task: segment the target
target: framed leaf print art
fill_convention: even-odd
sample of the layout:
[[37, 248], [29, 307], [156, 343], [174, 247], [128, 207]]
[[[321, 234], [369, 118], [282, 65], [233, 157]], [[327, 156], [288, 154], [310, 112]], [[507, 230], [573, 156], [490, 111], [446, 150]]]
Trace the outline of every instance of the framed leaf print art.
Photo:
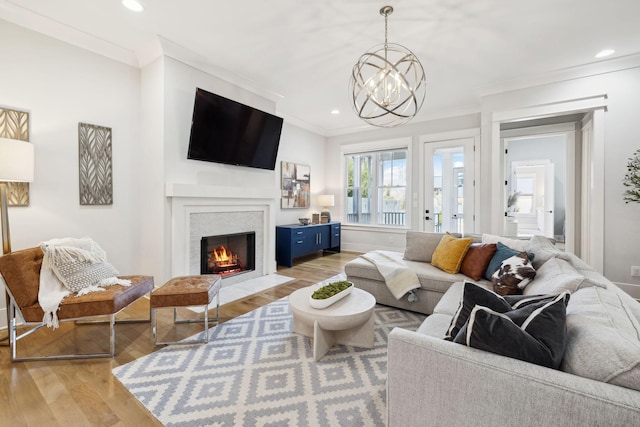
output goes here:
[[[13, 139], [21, 141], [29, 141], [29, 113], [24, 111], [15, 110], [4, 108], [0, 108], [0, 137]], [[7, 194], [7, 202], [8, 206], [29, 206], [29, 182], [6, 182]]]
[[294, 208], [310, 208], [310, 166], [291, 162], [281, 161], [281, 174], [282, 178], [281, 189], [281, 208], [285, 209]]
[[84, 123], [79, 123], [79, 187], [80, 205], [113, 205], [112, 153], [112, 133], [111, 128]]

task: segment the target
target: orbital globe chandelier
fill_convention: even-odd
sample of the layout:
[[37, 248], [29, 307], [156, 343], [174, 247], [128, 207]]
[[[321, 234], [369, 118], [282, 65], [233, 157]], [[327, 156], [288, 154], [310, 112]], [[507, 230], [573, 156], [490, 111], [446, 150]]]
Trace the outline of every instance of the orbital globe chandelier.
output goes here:
[[380, 9], [380, 14], [384, 16], [385, 22], [385, 35], [384, 44], [375, 47], [361, 56], [353, 68], [350, 83], [353, 107], [359, 117], [371, 125], [381, 127], [394, 127], [402, 125], [411, 120], [418, 112], [424, 102], [426, 90], [426, 81], [423, 67], [417, 58], [410, 50], [399, 44], [387, 43], [388, 17], [393, 11], [392, 6], [385, 6]]

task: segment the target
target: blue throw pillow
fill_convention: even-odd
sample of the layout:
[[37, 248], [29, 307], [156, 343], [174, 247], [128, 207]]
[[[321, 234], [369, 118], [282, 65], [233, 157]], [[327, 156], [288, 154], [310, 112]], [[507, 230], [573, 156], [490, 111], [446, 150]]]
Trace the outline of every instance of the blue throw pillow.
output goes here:
[[[519, 255], [520, 251], [514, 250], [499, 242], [496, 245], [496, 252], [492, 258], [485, 272], [483, 277], [487, 280], [492, 280], [492, 276], [500, 267], [503, 261], [513, 256]], [[527, 253], [530, 262], [533, 260], [534, 254], [532, 253]]]

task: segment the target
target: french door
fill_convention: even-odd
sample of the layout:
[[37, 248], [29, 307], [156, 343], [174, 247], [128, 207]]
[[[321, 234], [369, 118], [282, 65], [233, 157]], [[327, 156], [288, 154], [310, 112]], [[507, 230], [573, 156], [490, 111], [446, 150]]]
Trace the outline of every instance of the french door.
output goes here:
[[463, 138], [424, 143], [425, 161], [425, 183], [424, 210], [423, 214], [425, 231], [460, 233], [474, 232], [474, 138]]

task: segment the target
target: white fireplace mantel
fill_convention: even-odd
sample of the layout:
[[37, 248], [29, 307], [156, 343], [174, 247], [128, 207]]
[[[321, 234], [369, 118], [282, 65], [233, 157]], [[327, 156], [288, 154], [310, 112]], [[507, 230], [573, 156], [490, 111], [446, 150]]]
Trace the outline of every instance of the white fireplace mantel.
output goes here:
[[[232, 214], [240, 212], [261, 212], [263, 241], [262, 250], [262, 271], [256, 271], [256, 275], [264, 275], [276, 272], [275, 253], [275, 213], [276, 205], [279, 195], [277, 191], [244, 187], [190, 184], [166, 183], [165, 194], [171, 205], [171, 277], [186, 275], [198, 274], [191, 266], [193, 239], [191, 235], [192, 215], [205, 213], [218, 214], [227, 212]], [[232, 226], [236, 224], [225, 223]]]
[[261, 188], [209, 185], [174, 183], [167, 183], [165, 191], [167, 197], [174, 198], [212, 198], [235, 199], [275, 199], [279, 198], [279, 193], [273, 190]]

